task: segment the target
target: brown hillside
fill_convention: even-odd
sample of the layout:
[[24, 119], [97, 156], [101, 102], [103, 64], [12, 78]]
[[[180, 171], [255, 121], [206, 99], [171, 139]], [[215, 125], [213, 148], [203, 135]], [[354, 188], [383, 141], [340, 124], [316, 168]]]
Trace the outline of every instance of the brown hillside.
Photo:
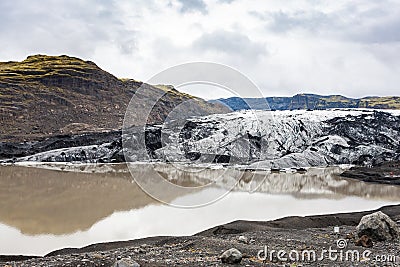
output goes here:
[[21, 62], [0, 62], [0, 141], [18, 141], [39, 139], [45, 136], [58, 134], [117, 129], [121, 128], [126, 108], [130, 100], [139, 87], [143, 85], [146, 89], [143, 99], [143, 106], [154, 102], [152, 98], [159, 92], [166, 92], [166, 94], [155, 108], [147, 123], [157, 123], [162, 121], [174, 107], [184, 101], [192, 99], [195, 103], [192, 107], [198, 115], [227, 112], [226, 108], [219, 105], [210, 104], [203, 100], [177, 91], [168, 87], [156, 87], [133, 80], [122, 80], [99, 68], [95, 63], [68, 56], [56, 56], [34, 55]]

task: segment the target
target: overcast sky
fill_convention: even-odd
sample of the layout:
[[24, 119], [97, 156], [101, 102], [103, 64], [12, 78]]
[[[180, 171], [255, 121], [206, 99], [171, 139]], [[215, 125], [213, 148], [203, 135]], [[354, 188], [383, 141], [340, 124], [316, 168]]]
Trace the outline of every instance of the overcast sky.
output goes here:
[[[1, 0], [0, 5], [0, 61], [21, 60], [32, 54], [69, 55], [93, 61], [102, 68], [119, 77], [125, 77], [145, 81], [166, 68], [182, 63], [196, 61], [210, 61], [232, 66], [246, 75], [259, 86], [265, 96], [280, 95], [292, 95], [298, 93], [341, 94], [352, 97], [371, 95], [400, 95], [400, 0], [355, 0], [351, 1], [309, 0], [165, 0], [161, 1], [139, 0], [81, 0]], [[209, 98], [225, 96], [224, 92], [203, 87], [195, 89], [198, 95]]]

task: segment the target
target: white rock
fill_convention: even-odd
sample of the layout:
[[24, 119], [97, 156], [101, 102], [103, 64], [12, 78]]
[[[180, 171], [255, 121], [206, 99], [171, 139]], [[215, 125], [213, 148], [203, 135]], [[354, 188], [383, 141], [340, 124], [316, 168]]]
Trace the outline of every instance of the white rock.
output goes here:
[[360, 221], [359, 225], [357, 227], [357, 233], [359, 237], [366, 235], [370, 237], [374, 240], [380, 241], [391, 240], [397, 240], [400, 236], [400, 227], [388, 216], [382, 212], [379, 211], [372, 214], [364, 216]]
[[235, 264], [240, 263], [242, 259], [242, 255], [240, 251], [235, 248], [230, 248], [232, 249], [227, 250], [222, 254], [220, 258], [222, 262], [222, 263]]
[[140, 265], [135, 261], [129, 258], [125, 258], [118, 260], [114, 263], [113, 267], [140, 267]]
[[239, 236], [238, 241], [238, 242], [247, 244], [248, 242], [248, 238], [244, 236]]

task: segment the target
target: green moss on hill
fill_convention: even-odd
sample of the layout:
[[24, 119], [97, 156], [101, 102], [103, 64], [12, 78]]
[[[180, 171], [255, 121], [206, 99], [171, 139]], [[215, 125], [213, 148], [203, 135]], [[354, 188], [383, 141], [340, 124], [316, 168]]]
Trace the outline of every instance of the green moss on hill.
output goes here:
[[360, 103], [360, 107], [367, 108], [375, 108], [394, 109], [400, 109], [400, 97], [390, 96], [386, 97], [369, 97], [361, 99]]
[[155, 92], [161, 91], [166, 93], [154, 108], [154, 111], [148, 119], [147, 123], [160, 123], [174, 107], [187, 100], [196, 99], [192, 106], [197, 114], [201, 115], [228, 111], [225, 107], [208, 103], [201, 99], [179, 92], [172, 88], [168, 91], [164, 86], [156, 87], [131, 79], [119, 79], [111, 74], [99, 68], [95, 63], [64, 55], [60, 56], [34, 55], [20, 62], [0, 62], [0, 120], [2, 124], [0, 131], [0, 140], [30, 140], [47, 135], [64, 133], [62, 129], [73, 129], [67, 125], [86, 124], [90, 130], [108, 130], [121, 128], [127, 105], [139, 87], [144, 86], [143, 105], [153, 105]]

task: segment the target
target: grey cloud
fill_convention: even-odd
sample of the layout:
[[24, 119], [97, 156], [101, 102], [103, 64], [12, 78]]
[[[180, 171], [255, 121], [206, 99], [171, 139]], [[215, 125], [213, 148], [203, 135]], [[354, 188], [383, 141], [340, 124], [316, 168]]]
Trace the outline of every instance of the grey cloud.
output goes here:
[[350, 4], [340, 13], [343, 18], [347, 19], [347, 22], [339, 24], [336, 30], [342, 32], [344, 37], [350, 40], [365, 43], [391, 43], [400, 41], [400, 13], [398, 7], [386, 1], [382, 1], [369, 8], [363, 8], [355, 4]]
[[300, 11], [292, 14], [282, 12], [278, 12], [270, 14], [272, 21], [269, 26], [273, 31], [278, 32], [286, 32], [296, 28], [300, 28], [312, 31], [316, 31], [321, 28], [327, 26], [327, 25], [334, 26], [335, 22], [334, 18], [329, 16], [322, 12], [315, 12], [317, 11], [310, 12], [304, 11]]
[[228, 3], [229, 4], [235, 1], [236, 0], [218, 0], [218, 2], [223, 3]]
[[[2, 1], [0, 5], [0, 45], [8, 47], [8, 51], [13, 50], [17, 54], [23, 53], [26, 55], [36, 53], [59, 54], [67, 54], [78, 55], [81, 57], [90, 57], [98, 45], [104, 45], [115, 46], [122, 53], [130, 53], [136, 48], [135, 41], [136, 35], [134, 30], [126, 28], [118, 13], [118, 8], [115, 1], [98, 1], [94, 0], [84, 1], [58, 1], [44, 0], [39, 3], [35, 1], [14, 0], [16, 1]], [[8, 57], [0, 51], [0, 58]], [[12, 47], [8, 45], [10, 40], [13, 42]]]
[[122, 54], [127, 55], [131, 54], [136, 51], [137, 47], [137, 44], [135, 36], [136, 36], [136, 32], [132, 31], [123, 31], [116, 34], [118, 39], [117, 40], [117, 45], [119, 50]]
[[193, 12], [198, 11], [204, 14], [208, 13], [207, 12], [207, 7], [203, 0], [178, 0], [181, 4], [182, 5], [181, 10], [181, 12], [185, 13], [188, 12]]
[[205, 51], [210, 50], [219, 52], [229, 54], [235, 57], [238, 56], [242, 56], [252, 58], [256, 58], [259, 56], [267, 53], [266, 45], [251, 41], [246, 35], [237, 32], [233, 32], [221, 30], [213, 32], [205, 34], [195, 41], [194, 40], [193, 46], [197, 49], [201, 51]]
[[[117, 76], [141, 78], [152, 75], [155, 70], [191, 60], [218, 61], [242, 70], [252, 76], [267, 88], [285, 90], [279, 94], [293, 94], [288, 88], [315, 88], [321, 92], [330, 88], [343, 88], [347, 91], [354, 90], [354, 94], [395, 94], [399, 83], [398, 72], [400, 65], [400, 8], [397, 0], [365, 1], [329, 1], [329, 8], [324, 0], [299, 1], [294, 0], [283, 3], [276, 1], [272, 4], [260, 1], [253, 6], [244, 1], [226, 0], [214, 0], [222, 5], [235, 4], [242, 13], [236, 17], [230, 15], [206, 11], [210, 9], [205, 0], [134, 1], [104, 0], [2, 0], [0, 4], [0, 60], [17, 60], [32, 53], [66, 54], [96, 61]], [[171, 13], [183, 20], [174, 34], [166, 34], [165, 27], [175, 27], [176, 20], [167, 21]], [[191, 12], [204, 13], [203, 19], [216, 24], [201, 25], [190, 17]], [[285, 49], [304, 52], [306, 56], [298, 58], [286, 56]], [[231, 30], [216, 30], [223, 27], [217, 23], [220, 18], [226, 20]], [[309, 51], [308, 42], [315, 42], [315, 51]], [[192, 40], [192, 34], [199, 34], [199, 38]], [[265, 77], [266, 68], [273, 74]], [[131, 66], [135, 73], [127, 75]], [[246, 10], [255, 17], [248, 18]], [[252, 29], [249, 33], [238, 29]], [[159, 21], [166, 22], [159, 28]], [[186, 36], [181, 36], [188, 31], [192, 32]], [[309, 73], [315, 74], [311, 80]], [[250, 37], [258, 37], [256, 41]]]
[[300, 10], [289, 12], [277, 11], [279, 12], [266, 12], [250, 11], [249, 14], [261, 20], [265, 23], [267, 29], [278, 34], [284, 34], [294, 30], [303, 30], [320, 37], [367, 43], [379, 43], [396, 42], [400, 41], [400, 15], [396, 8], [388, 4], [386, 5], [359, 6], [352, 3], [348, 3], [337, 11], [329, 13], [315, 10]]
[[381, 23], [368, 27], [358, 29], [358, 31], [353, 33], [355, 39], [361, 42], [368, 43], [385, 43], [400, 42], [400, 18], [397, 18], [385, 23]]
[[312, 10], [299, 10], [294, 12], [285, 12], [281, 11], [273, 12], [268, 12], [250, 11], [249, 14], [265, 22], [267, 29], [279, 34], [288, 32], [294, 30], [299, 29], [306, 30], [312, 32], [317, 32], [323, 30], [327, 28], [333, 29], [337, 28], [338, 21], [340, 21], [340, 17], [335, 14], [328, 14], [320, 11]]

